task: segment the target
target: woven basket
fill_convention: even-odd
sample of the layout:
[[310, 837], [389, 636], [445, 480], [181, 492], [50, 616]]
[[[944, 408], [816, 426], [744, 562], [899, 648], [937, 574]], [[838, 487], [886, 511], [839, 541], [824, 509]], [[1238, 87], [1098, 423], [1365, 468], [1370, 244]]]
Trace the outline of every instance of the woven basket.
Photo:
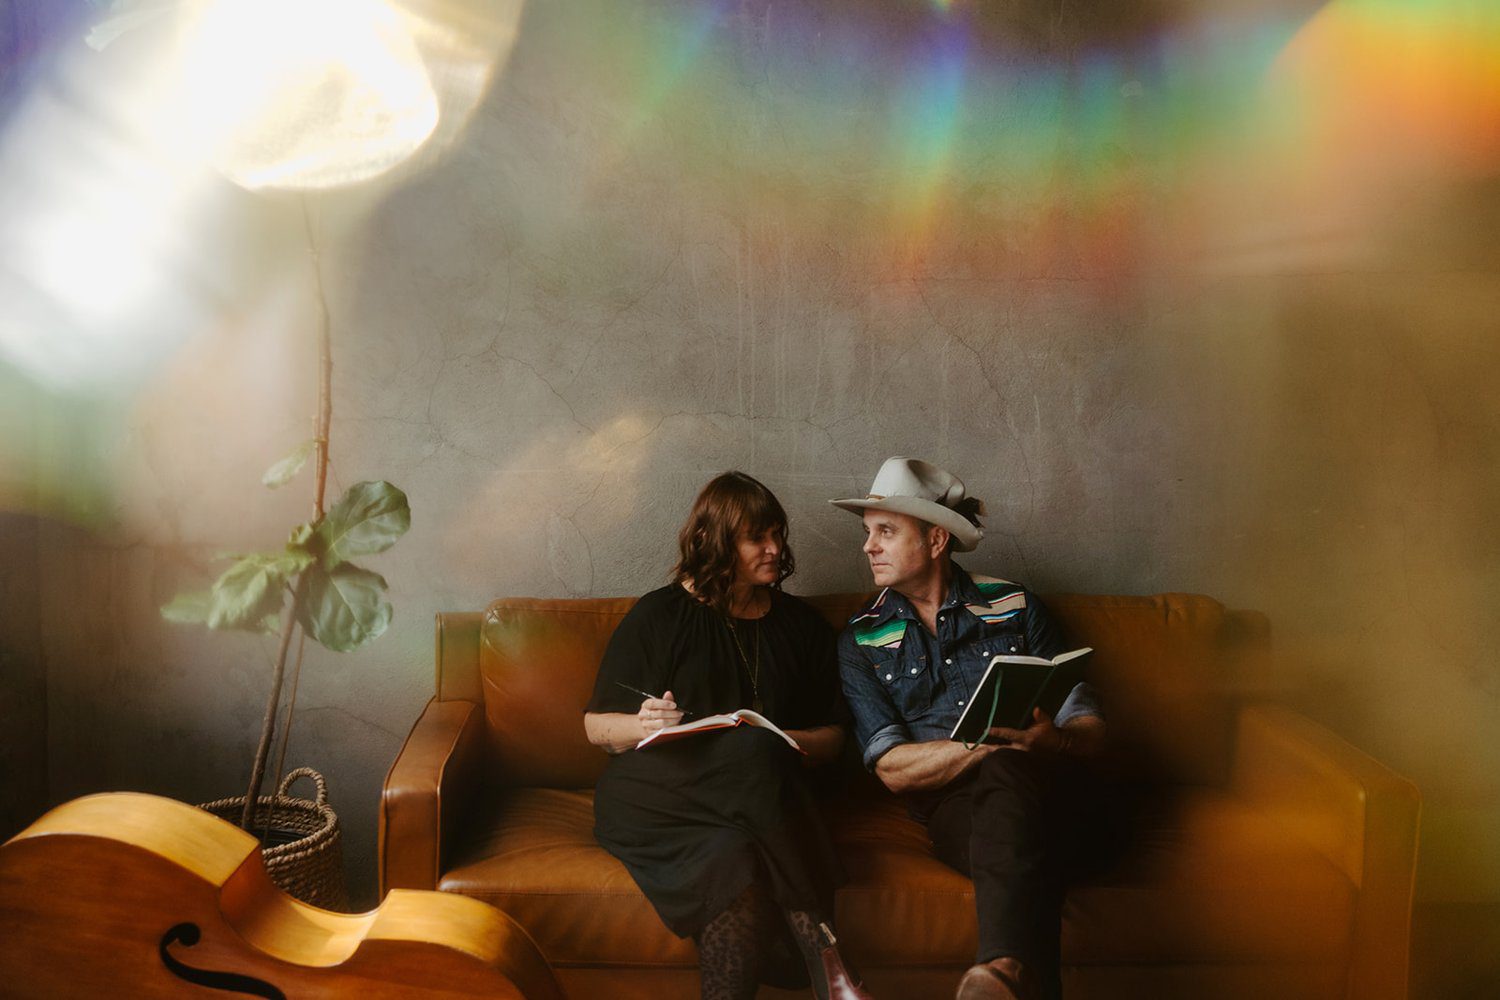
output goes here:
[[[328, 804], [325, 779], [316, 770], [303, 766], [287, 773], [273, 796], [259, 796], [252, 816], [251, 833], [261, 839], [263, 861], [273, 883], [294, 898], [327, 910], [347, 911], [348, 905], [342, 860], [341, 831], [336, 814]], [[238, 825], [247, 799], [242, 795], [201, 804], [199, 808]], [[289, 796], [290, 786], [301, 777], [311, 778], [317, 788], [315, 801]]]

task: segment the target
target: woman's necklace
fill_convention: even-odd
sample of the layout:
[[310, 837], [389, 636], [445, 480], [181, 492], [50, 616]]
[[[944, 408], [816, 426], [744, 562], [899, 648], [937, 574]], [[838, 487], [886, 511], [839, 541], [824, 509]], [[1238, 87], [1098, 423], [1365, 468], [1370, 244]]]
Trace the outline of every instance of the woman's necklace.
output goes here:
[[725, 620], [739, 657], [749, 677], [752, 688], [752, 709], [757, 712], [763, 712], [763, 705], [758, 686], [761, 648], [759, 618], [752, 619], [755, 638], [753, 660], [748, 656], [739, 638], [737, 628], [732, 617], [726, 615]]

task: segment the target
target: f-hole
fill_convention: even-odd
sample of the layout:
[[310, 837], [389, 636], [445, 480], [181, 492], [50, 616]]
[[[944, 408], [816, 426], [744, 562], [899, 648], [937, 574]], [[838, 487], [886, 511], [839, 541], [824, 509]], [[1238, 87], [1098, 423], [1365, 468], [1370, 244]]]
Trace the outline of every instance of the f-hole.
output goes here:
[[261, 980], [241, 974], [200, 969], [186, 965], [170, 953], [169, 947], [179, 943], [186, 948], [194, 947], [201, 940], [201, 930], [195, 923], [183, 922], [172, 927], [163, 936], [159, 944], [159, 952], [162, 962], [173, 975], [185, 981], [212, 989], [275, 1000], [286, 1000], [285, 994], [274, 986]]

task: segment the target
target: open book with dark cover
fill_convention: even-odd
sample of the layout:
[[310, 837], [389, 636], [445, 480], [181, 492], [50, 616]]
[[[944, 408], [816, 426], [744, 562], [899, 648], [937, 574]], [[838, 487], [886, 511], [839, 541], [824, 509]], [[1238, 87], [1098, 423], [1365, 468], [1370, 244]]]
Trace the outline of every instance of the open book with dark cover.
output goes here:
[[796, 741], [764, 716], [750, 709], [741, 709], [729, 714], [715, 715], [661, 729], [647, 736], [636, 745], [637, 750], [653, 745], [708, 732], [719, 731], [745, 725], [760, 727], [774, 732], [800, 753], [807, 753]]
[[1059, 654], [1053, 659], [1016, 655], [998, 655], [993, 657], [952, 732], [949, 739], [975, 745], [985, 740], [991, 727], [1023, 729], [1030, 724], [1034, 708], [1040, 708], [1049, 716], [1054, 716], [1075, 686], [1083, 679], [1085, 665], [1092, 648], [1084, 647]]

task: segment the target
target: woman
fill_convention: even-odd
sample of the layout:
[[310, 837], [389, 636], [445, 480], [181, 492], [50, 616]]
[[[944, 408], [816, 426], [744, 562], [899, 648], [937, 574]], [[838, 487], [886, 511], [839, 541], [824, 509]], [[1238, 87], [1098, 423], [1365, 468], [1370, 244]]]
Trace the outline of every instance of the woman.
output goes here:
[[768, 488], [741, 472], [726, 472], [703, 487], [679, 536], [680, 558], [669, 585], [643, 596], [620, 623], [607, 649], [585, 717], [588, 739], [614, 755], [595, 789], [596, 838], [625, 864], [668, 928], [698, 945], [704, 1000], [753, 997], [761, 980], [783, 987], [806, 984], [784, 974], [795, 944], [820, 998], [867, 998], [849, 979], [829, 931], [834, 887], [843, 876], [802, 775], [803, 759], [772, 731], [750, 725], [633, 749], [650, 733], [692, 719], [748, 707], [760, 712], [798, 741], [812, 765], [836, 758], [843, 740], [833, 632], [814, 609], [779, 589], [794, 567], [784, 510]]

